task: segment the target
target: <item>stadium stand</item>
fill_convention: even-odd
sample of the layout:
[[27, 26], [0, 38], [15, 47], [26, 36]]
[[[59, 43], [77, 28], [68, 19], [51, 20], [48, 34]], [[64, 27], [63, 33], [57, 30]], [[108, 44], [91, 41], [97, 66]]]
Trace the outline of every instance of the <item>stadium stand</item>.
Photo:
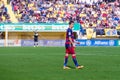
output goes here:
[[23, 0], [11, 0], [12, 7], [17, 19], [20, 21], [18, 22], [22, 22], [39, 23], [43, 22], [52, 23], [56, 23], [54, 22], [63, 23], [70, 21], [68, 20], [73, 20], [78, 22], [85, 28], [90, 27], [90, 24], [92, 27], [105, 28], [113, 28], [118, 27], [118, 26], [120, 22], [120, 7], [119, 9], [120, 3], [112, 3], [98, 2], [91, 5], [91, 2], [90, 4], [88, 3], [76, 2], [78, 3], [73, 2], [73, 3], [65, 1], [40, 1], [42, 0], [35, 1], [27, 0], [29, 1]]
[[[96, 32], [97, 35], [105, 35], [105, 29], [117, 29], [118, 32], [116, 33], [120, 34], [120, 0], [116, 0], [115, 2], [108, 2], [112, 0], [74, 0], [76, 1], [68, 0], [10, 0], [10, 3], [12, 7], [13, 12], [14, 10], [14, 15], [12, 16], [15, 16], [19, 23], [67, 23], [71, 20], [73, 20], [76, 22], [80, 23], [82, 27], [83, 30], [84, 28], [83, 34], [85, 34], [86, 29], [91, 28], [93, 28]], [[0, 16], [0, 20], [2, 20], [2, 22], [10, 22], [9, 19], [10, 19], [8, 13], [7, 15], [7, 11], [6, 7], [3, 6], [2, 10], [2, 14]]]
[[10, 17], [8, 13], [8, 10], [6, 6], [5, 5], [3, 0], [0, 0], [0, 23], [7, 23], [11, 22]]

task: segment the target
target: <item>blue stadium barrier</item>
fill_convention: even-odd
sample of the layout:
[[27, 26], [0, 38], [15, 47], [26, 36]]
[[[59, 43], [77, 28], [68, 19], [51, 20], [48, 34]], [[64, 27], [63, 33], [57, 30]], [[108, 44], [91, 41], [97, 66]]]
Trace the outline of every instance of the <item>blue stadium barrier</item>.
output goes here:
[[118, 40], [80, 40], [80, 39], [76, 41], [80, 42], [80, 44], [75, 45], [78, 46], [118, 46]]

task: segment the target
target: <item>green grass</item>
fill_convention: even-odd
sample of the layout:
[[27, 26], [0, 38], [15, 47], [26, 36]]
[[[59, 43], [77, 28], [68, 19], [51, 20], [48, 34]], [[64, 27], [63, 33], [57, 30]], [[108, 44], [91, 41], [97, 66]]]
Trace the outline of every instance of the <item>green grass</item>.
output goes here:
[[64, 47], [35, 47], [37, 48], [31, 47], [0, 47], [0, 80], [120, 80], [120, 47], [77, 47], [76, 51], [77, 55], [77, 59], [79, 63], [85, 66], [83, 69], [79, 70], [75, 69], [75, 67], [72, 61], [71, 57], [69, 57], [69, 60], [68, 65], [72, 67], [72, 69], [68, 70], [63, 70], [63, 63], [64, 59], [65, 51]]

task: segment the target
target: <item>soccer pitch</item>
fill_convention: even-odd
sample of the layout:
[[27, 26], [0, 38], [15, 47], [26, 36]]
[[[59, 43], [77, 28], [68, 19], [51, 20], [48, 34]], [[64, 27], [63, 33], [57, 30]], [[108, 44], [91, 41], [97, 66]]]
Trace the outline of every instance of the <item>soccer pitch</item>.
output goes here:
[[71, 66], [72, 69], [68, 70], [63, 70], [63, 66], [65, 51], [64, 47], [22, 47], [0, 47], [0, 80], [120, 80], [120, 47], [77, 47], [76, 50], [77, 55], [77, 59], [79, 63], [85, 66], [84, 68], [79, 70], [77, 69], [75, 69], [75, 67], [72, 61], [71, 57], [69, 57], [68, 65]]

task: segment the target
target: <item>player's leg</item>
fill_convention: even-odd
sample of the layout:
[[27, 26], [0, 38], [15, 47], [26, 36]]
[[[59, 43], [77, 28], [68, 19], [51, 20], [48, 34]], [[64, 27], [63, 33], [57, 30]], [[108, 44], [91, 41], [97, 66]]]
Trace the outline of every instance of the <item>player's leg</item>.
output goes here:
[[38, 39], [36, 39], [36, 45], [38, 48]]
[[36, 38], [34, 38], [34, 47], [36, 47]]
[[37, 42], [35, 40], [34, 42], [34, 47], [36, 47], [37, 46]]
[[38, 47], [38, 41], [36, 40], [34, 40], [34, 47]]
[[64, 59], [64, 64], [63, 69], [71, 69], [67, 66], [69, 54], [69, 49], [67, 47], [66, 52]]
[[76, 67], [79, 66], [79, 65], [76, 58], [76, 54], [72, 54], [72, 59]]
[[37, 40], [36, 45], [38, 48], [38, 42]]
[[68, 58], [69, 54], [67, 52], [64, 59], [64, 66], [67, 66]]
[[77, 61], [76, 56], [74, 49], [75, 48], [71, 48], [72, 59], [77, 69], [83, 68], [83, 66], [80, 66]]
[[34, 40], [34, 48], [36, 46], [36, 42]]

